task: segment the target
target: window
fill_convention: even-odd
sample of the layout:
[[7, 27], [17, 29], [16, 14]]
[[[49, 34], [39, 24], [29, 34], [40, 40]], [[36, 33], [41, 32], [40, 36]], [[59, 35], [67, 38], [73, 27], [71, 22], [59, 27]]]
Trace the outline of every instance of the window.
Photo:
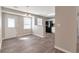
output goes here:
[[30, 17], [28, 18], [24, 18], [24, 29], [31, 29], [31, 18]]
[[15, 19], [12, 18], [8, 18], [8, 27], [10, 28], [14, 28], [15, 26]]
[[42, 19], [41, 18], [37, 18], [37, 23], [38, 25], [42, 25]]

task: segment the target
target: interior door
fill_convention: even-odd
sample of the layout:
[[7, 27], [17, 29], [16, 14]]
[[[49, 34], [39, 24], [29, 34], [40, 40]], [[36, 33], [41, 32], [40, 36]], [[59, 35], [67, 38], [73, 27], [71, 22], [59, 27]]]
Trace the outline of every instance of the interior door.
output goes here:
[[8, 14], [4, 14], [4, 20], [5, 24], [4, 22], [5, 26], [4, 25], [5, 29], [5, 39], [10, 38], [16, 37], [16, 23], [17, 17], [14, 15]]

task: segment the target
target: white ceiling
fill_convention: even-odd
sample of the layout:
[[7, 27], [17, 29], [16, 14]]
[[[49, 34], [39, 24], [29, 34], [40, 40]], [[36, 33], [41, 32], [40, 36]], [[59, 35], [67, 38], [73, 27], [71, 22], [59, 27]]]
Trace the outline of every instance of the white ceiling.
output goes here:
[[8, 8], [21, 11], [24, 12], [26, 12], [39, 15], [49, 17], [47, 16], [51, 17], [49, 16], [54, 16], [55, 14], [55, 7], [53, 6], [6, 6], [4, 7]]

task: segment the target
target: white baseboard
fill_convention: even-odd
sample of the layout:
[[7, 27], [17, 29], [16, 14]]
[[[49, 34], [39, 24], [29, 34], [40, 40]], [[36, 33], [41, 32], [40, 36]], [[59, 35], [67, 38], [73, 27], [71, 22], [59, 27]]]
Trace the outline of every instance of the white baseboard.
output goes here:
[[46, 37], [41, 35], [36, 34], [32, 34], [38, 36], [42, 38]]
[[3, 40], [13, 38], [17, 37], [15, 36], [13, 37], [5, 37], [1, 39]]
[[13, 37], [9, 37], [11, 38], [4, 37], [2, 38], [3, 40], [12, 38], [21, 37], [27, 35], [31, 35], [33, 33], [29, 33], [27, 34], [20, 35]]
[[16, 36], [16, 37], [20, 37], [30, 35], [33, 33], [27, 33], [29, 34], [24, 34]]
[[55, 48], [66, 53], [73, 53], [69, 51], [60, 47], [56, 46], [55, 47]]
[[1, 49], [2, 44], [2, 40], [0, 40], [0, 52], [2, 48]]

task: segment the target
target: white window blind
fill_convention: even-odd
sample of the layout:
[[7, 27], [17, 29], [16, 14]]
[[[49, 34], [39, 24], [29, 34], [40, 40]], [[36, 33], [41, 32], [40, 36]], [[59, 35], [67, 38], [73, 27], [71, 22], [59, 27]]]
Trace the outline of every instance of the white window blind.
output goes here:
[[30, 17], [28, 18], [24, 18], [24, 29], [31, 29], [31, 18]]
[[12, 18], [8, 18], [8, 27], [10, 28], [14, 28], [15, 26], [15, 19]]

